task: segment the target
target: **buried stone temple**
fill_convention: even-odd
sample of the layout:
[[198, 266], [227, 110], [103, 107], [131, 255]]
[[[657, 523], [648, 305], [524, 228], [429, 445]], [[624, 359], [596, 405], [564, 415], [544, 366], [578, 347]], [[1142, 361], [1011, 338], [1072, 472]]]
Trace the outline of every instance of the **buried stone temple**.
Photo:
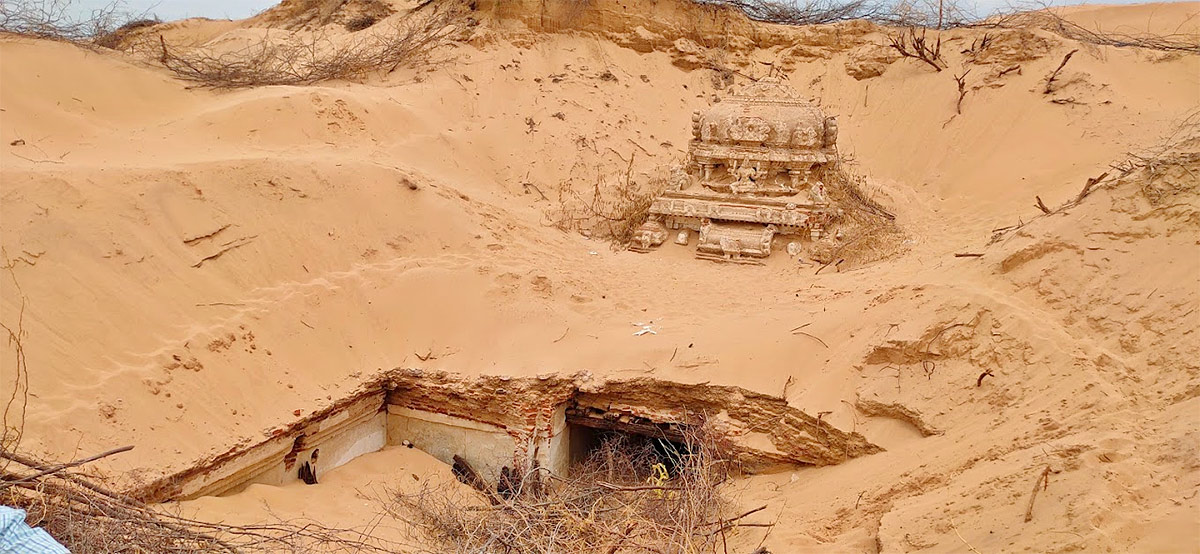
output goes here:
[[631, 249], [644, 252], [665, 242], [671, 232], [677, 233], [675, 242], [686, 245], [691, 231], [698, 232], [697, 257], [716, 260], [749, 263], [768, 257], [777, 238], [790, 238], [789, 252], [798, 249], [801, 241], [816, 241], [824, 236], [841, 211], [829, 203], [821, 177], [837, 160], [837, 122], [786, 84], [769, 77], [753, 82], [706, 109], [694, 113], [687, 166], [673, 176], [670, 187], [653, 200], [647, 221], [636, 231]]

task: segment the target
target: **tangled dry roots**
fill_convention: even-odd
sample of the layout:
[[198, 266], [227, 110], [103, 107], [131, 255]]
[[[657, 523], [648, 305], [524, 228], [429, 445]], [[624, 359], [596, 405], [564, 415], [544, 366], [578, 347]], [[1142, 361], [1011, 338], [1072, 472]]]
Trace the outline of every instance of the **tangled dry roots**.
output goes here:
[[[719, 552], [724, 539], [744, 522], [727, 516], [731, 504], [720, 492], [730, 470], [716, 442], [702, 431], [689, 431], [683, 447], [667, 445], [665, 462], [661, 446], [616, 435], [604, 441], [565, 478], [535, 476], [546, 474], [535, 467], [530, 469], [512, 493], [489, 502], [485, 496], [453, 491], [425, 489], [418, 493], [396, 495], [391, 514], [412, 524], [418, 543], [428, 544], [428, 552], [488, 553], [537, 552], [607, 553], [643, 551], [665, 553]], [[658, 473], [673, 465], [673, 476], [665, 479]]]
[[351, 530], [329, 528], [310, 522], [296, 523], [286, 522], [255, 525], [233, 525], [203, 522], [179, 516], [110, 490], [84, 475], [67, 470], [72, 464], [51, 464], [4, 449], [0, 451], [0, 504], [25, 509], [29, 525], [41, 527], [75, 554], [107, 554], [115, 552], [156, 553], [321, 552], [359, 552], [376, 553], [395, 552], [393, 546]]

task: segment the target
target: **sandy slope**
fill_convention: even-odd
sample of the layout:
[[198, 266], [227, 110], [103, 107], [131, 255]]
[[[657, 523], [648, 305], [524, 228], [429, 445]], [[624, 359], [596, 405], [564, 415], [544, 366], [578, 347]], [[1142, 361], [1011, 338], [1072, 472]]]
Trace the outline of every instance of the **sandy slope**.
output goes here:
[[[680, 246], [641, 256], [545, 226], [562, 182], [585, 189], [599, 178], [617, 180], [631, 157], [639, 181], [684, 153], [692, 114], [726, 83], [695, 61], [704, 49], [675, 24], [630, 28], [616, 2], [600, 2], [569, 31], [539, 27], [517, 1], [484, 17], [471, 40], [441, 52], [439, 65], [354, 84], [213, 92], [188, 88], [137, 58], [11, 38], [0, 40], [0, 240], [21, 292], [4, 276], [1, 320], [14, 326], [23, 300], [31, 390], [24, 447], [60, 458], [135, 443], [139, 455], [107, 459], [102, 471], [130, 484], [178, 470], [320, 407], [381, 368], [417, 365], [466, 373], [531, 374], [575, 370], [733, 384], [778, 394], [790, 377], [789, 402], [844, 429], [857, 429], [889, 451], [839, 466], [748, 478], [737, 485], [746, 504], [766, 501], [780, 521], [765, 543], [779, 553], [828, 546], [854, 551], [996, 550], [1172, 550], [1200, 546], [1197, 411], [1198, 237], [1195, 188], [1154, 205], [1136, 175], [1061, 215], [1041, 218], [989, 245], [992, 229], [1035, 217], [1034, 195], [1056, 206], [1129, 151], [1155, 146], [1200, 102], [1200, 57], [1081, 45], [1042, 31], [1000, 31], [988, 64], [968, 64], [963, 53], [983, 31], [946, 32], [949, 69], [938, 74], [916, 61], [890, 59], [877, 29], [857, 23], [799, 30], [740, 23], [756, 35], [721, 44], [729, 68], [760, 76], [767, 61], [787, 69], [790, 81], [841, 118], [841, 146], [897, 212], [908, 238], [893, 258], [836, 274], [776, 256], [765, 268], [698, 263]], [[1078, 8], [1071, 16], [1103, 28], [1195, 29], [1199, 5]], [[285, 515], [295, 493], [350, 499], [334, 485], [330, 491], [249, 490], [245, 499], [205, 499], [197, 510], [249, 519], [260, 499]], [[164, 31], [196, 42], [263, 32], [246, 24], [189, 22]], [[1056, 470], [1030, 524], [1022, 523], [1028, 490], [1046, 463]], [[1076, 47], [1055, 93], [1043, 94], [1044, 78]], [[971, 90], [956, 116], [953, 75], [967, 69]], [[928, 376], [916, 355], [935, 340], [942, 358]], [[847, 72], [865, 61], [881, 63], [882, 75], [858, 81]], [[654, 320], [660, 334], [633, 338], [631, 323]], [[3, 346], [3, 385], [12, 382], [11, 345]], [[763, 533], [746, 531], [739, 539], [752, 549]], [[827, 345], [788, 330], [803, 324]]]

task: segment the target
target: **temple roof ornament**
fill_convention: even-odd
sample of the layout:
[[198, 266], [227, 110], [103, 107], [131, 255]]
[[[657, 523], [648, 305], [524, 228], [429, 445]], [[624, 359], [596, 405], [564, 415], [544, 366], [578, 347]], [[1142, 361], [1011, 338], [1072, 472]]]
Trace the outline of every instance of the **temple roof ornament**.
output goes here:
[[838, 210], [829, 206], [823, 182], [814, 174], [837, 160], [837, 121], [776, 77], [767, 77], [747, 84], [702, 111], [693, 112], [687, 175], [652, 203], [650, 220], [635, 234], [633, 249], [644, 251], [665, 241], [667, 229], [699, 231], [698, 257], [735, 261], [769, 256], [774, 238], [792, 235], [817, 241], [829, 223], [837, 217]]

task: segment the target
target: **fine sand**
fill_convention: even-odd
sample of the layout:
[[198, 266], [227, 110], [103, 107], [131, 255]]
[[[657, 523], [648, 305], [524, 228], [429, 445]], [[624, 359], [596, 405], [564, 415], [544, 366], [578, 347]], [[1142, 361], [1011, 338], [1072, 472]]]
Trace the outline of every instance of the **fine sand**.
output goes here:
[[[319, 409], [384, 369], [407, 367], [514, 376], [558, 372], [729, 384], [786, 396], [790, 404], [888, 449], [844, 464], [738, 478], [730, 494], [747, 507], [768, 504], [763, 521], [778, 521], [763, 543], [772, 552], [1196, 551], [1200, 546], [1200, 226], [1195, 163], [1157, 177], [1138, 171], [1059, 213], [1039, 218], [1035, 196], [1052, 208], [1075, 198], [1085, 183], [1130, 155], [1163, 145], [1200, 104], [1200, 56], [1082, 44], [1042, 30], [995, 30], [988, 59], [970, 64], [966, 52], [984, 29], [947, 30], [941, 39], [949, 68], [940, 72], [884, 49], [884, 31], [862, 22], [792, 29], [740, 21], [723, 37], [683, 2], [636, 3], [598, 0], [574, 20], [546, 20], [533, 0], [481, 3], [470, 37], [438, 50], [430, 64], [350, 83], [212, 91], [181, 82], [137, 52], [91, 51], [56, 42], [0, 37], [0, 241], [5, 253], [0, 322], [23, 326], [30, 386], [23, 449], [64, 460], [132, 443], [134, 452], [99, 461], [92, 471], [130, 487], [188, 468]], [[822, 271], [777, 252], [764, 266], [714, 265], [671, 243], [647, 255], [551, 227], [562, 186], [589, 193], [596, 180], [645, 182], [686, 153], [692, 113], [726, 90], [727, 79], [700, 60], [721, 51], [735, 85], [773, 65], [840, 122], [839, 146], [904, 232], [876, 256]], [[320, 485], [254, 486], [234, 496], [189, 501], [169, 508], [223, 522], [305, 518], [401, 537], [400, 523], [377, 521], [382, 494], [426, 480], [450, 483], [449, 469], [419, 451], [388, 448], [330, 472]], [[1200, 3], [1076, 7], [1064, 13], [1089, 29], [1200, 35]], [[178, 21], [156, 29], [172, 41], [219, 46], [262, 37], [286, 10], [241, 22]], [[1024, 520], [1029, 491], [1047, 464], [1055, 470], [1030, 522]], [[12, 388], [14, 344], [0, 340], [0, 390]], [[746, 529], [731, 537], [730, 551], [751, 552], [766, 531]], [[955, 75], [968, 68], [968, 93], [957, 116]], [[633, 323], [653, 320], [657, 335], [633, 336]], [[1076, 48], [1048, 95], [1045, 78]], [[852, 74], [874, 63], [883, 74], [857, 79]], [[919, 363], [928, 348], [939, 356], [932, 370]], [[992, 240], [995, 228], [1026, 225]]]

